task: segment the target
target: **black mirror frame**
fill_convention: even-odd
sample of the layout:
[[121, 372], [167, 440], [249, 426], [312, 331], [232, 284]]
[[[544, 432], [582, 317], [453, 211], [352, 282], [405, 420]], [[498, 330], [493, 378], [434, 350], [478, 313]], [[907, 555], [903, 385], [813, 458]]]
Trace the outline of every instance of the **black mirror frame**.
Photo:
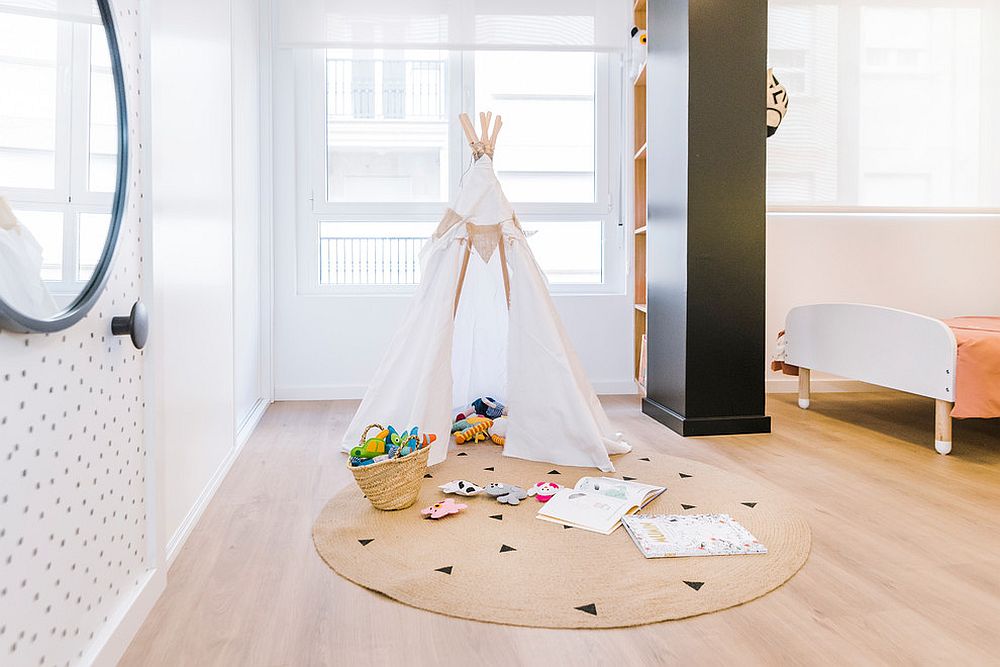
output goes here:
[[34, 319], [9, 306], [0, 296], [0, 329], [16, 333], [48, 333], [57, 332], [71, 327], [88, 314], [103, 291], [109, 277], [113, 258], [119, 238], [127, 191], [128, 169], [128, 122], [125, 83], [114, 20], [108, 0], [96, 0], [107, 38], [115, 90], [118, 121], [118, 153], [116, 187], [113, 199], [109, 228], [102, 254], [86, 287], [67, 308], [51, 319]]

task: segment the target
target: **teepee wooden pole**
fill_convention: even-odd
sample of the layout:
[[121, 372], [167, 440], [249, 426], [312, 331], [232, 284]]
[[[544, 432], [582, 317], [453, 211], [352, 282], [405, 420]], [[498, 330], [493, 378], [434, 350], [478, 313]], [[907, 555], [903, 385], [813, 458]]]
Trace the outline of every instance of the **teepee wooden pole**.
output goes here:
[[489, 143], [492, 148], [495, 149], [497, 137], [502, 126], [502, 120], [500, 115], [496, 115], [493, 131], [491, 137], [490, 135]]
[[466, 246], [461, 268], [456, 288], [455, 298], [453, 308], [453, 319], [457, 315], [457, 311], [471, 255], [471, 240], [466, 238]]
[[481, 131], [481, 139], [484, 143], [486, 141], [489, 135], [489, 126], [492, 115], [492, 112], [480, 112], [479, 117], [480, 117]]
[[502, 225], [498, 226], [499, 241], [498, 248], [503, 279], [507, 306], [509, 312], [510, 306], [510, 283], [509, 272], [505, 248], [505, 238], [502, 229]]
[[476, 135], [474, 127], [467, 113], [462, 112], [459, 117], [461, 125], [470, 144], [474, 144], [479, 140]]

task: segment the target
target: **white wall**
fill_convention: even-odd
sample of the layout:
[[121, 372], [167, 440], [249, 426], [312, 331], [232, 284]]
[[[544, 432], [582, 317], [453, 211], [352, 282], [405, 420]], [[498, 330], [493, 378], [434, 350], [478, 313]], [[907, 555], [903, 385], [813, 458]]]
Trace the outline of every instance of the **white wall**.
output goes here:
[[233, 204], [230, 25], [229, 0], [176, 0], [153, 3], [151, 18], [153, 246], [154, 307], [152, 337], [156, 342], [157, 421], [165, 532], [169, 552], [174, 552], [195, 517], [194, 511], [200, 497], [234, 446], [233, 272]]
[[[767, 293], [766, 318], [768, 339], [767, 360], [773, 353], [773, 338], [783, 326], [786, 313], [796, 305], [827, 302], [859, 302], [894, 307], [942, 318], [963, 315], [1000, 315], [1000, 215], [986, 216], [928, 215], [817, 215], [770, 214], [767, 223]], [[795, 378], [786, 379], [767, 370], [769, 391], [794, 390]], [[849, 386], [831, 382], [828, 388]], [[823, 376], [815, 389], [824, 389]]]
[[239, 451], [236, 428], [261, 400], [259, 277], [259, 153], [257, 45], [257, 2], [231, 2], [227, 0], [175, 0], [153, 3], [151, 15], [151, 79], [154, 308], [152, 318], [152, 339], [158, 344], [155, 360], [158, 459], [163, 537], [169, 562], [176, 554]]
[[235, 376], [235, 415], [237, 432], [246, 424], [251, 428], [269, 390], [265, 390], [266, 375], [262, 355], [263, 337], [261, 299], [265, 286], [263, 279], [260, 230], [261, 212], [261, 128], [259, 7], [256, 1], [232, 3], [232, 131], [234, 278]]

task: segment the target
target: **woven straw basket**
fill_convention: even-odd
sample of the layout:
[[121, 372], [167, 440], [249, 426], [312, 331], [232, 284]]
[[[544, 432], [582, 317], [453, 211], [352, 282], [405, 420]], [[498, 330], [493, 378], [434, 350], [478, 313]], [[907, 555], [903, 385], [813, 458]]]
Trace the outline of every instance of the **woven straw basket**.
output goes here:
[[[399, 458], [395, 458], [364, 466], [348, 466], [358, 486], [376, 509], [383, 510], [398, 510], [410, 507], [417, 499], [422, 481], [427, 469], [430, 446]], [[371, 428], [384, 429], [380, 424], [370, 424], [361, 435], [361, 445], [365, 440]]]

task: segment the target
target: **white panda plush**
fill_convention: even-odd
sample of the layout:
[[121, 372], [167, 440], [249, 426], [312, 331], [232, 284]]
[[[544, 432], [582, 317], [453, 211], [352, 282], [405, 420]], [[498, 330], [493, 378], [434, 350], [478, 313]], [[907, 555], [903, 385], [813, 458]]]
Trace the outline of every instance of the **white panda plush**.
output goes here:
[[774, 135], [783, 119], [787, 111], [788, 105], [788, 97], [787, 92], [784, 86], [778, 82], [773, 72], [773, 68], [768, 68], [767, 73], [767, 136], [770, 137]]
[[475, 496], [482, 492], [484, 488], [466, 480], [454, 480], [438, 487], [446, 494], [455, 494], [465, 496]]

